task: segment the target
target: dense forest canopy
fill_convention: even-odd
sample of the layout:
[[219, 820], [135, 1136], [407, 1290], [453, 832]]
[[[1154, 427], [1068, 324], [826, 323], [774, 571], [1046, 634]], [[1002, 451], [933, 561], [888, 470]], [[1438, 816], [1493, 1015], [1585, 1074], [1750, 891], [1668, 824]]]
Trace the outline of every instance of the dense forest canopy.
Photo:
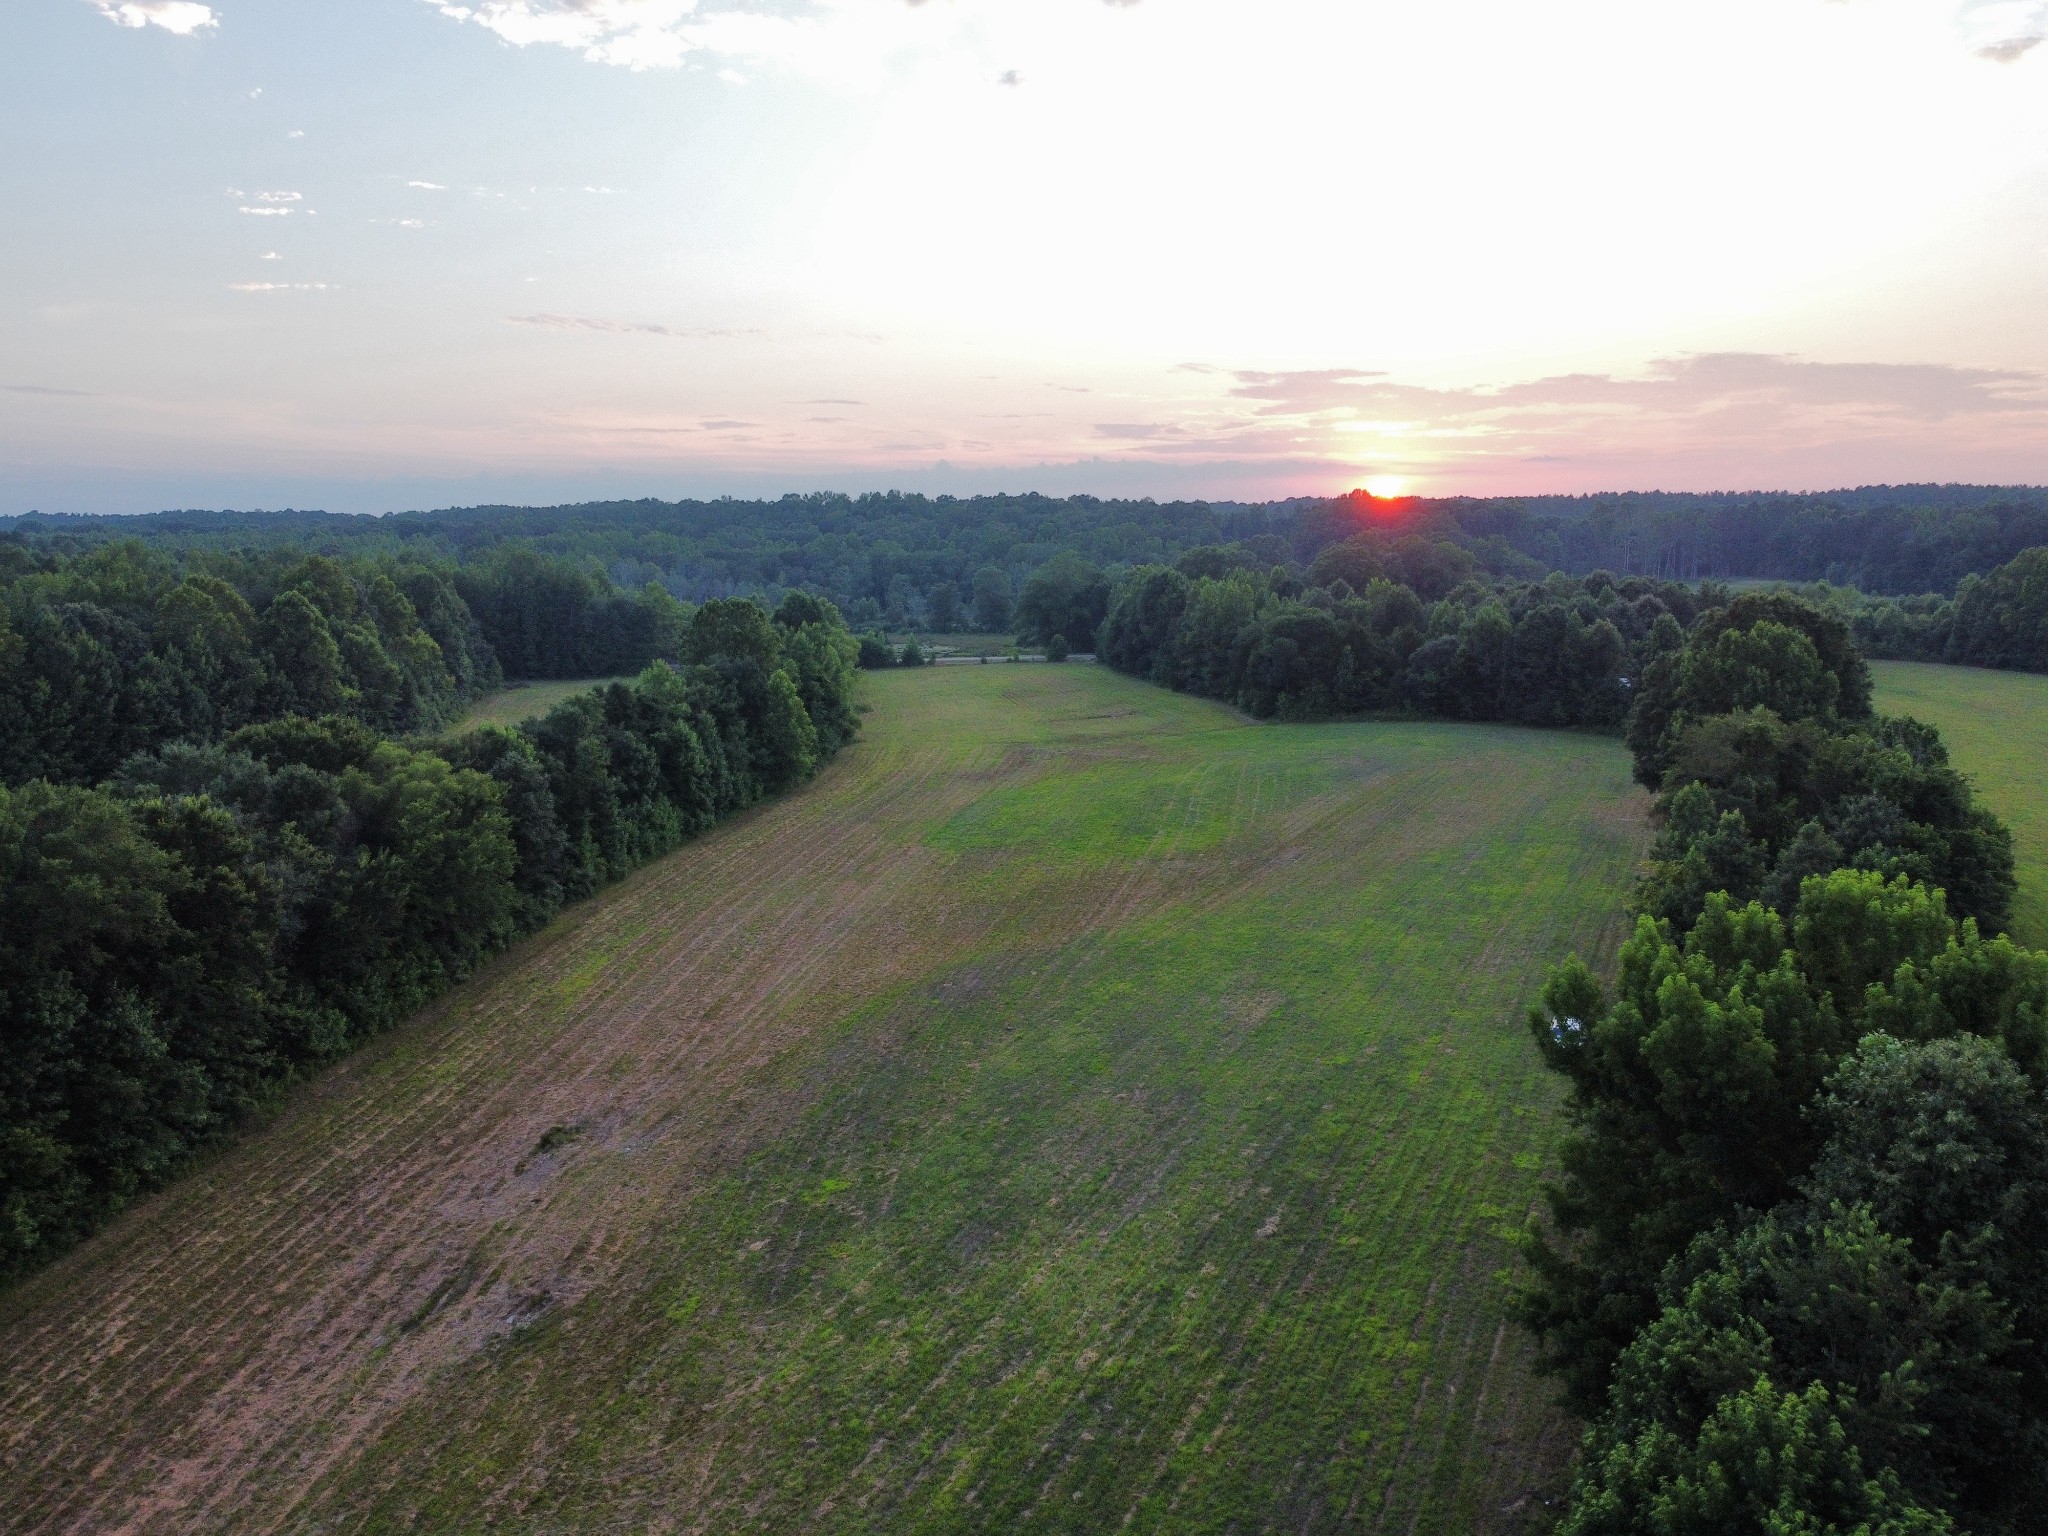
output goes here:
[[1373, 499], [1362, 494], [1251, 504], [1004, 495], [961, 498], [900, 493], [791, 495], [775, 500], [609, 502], [548, 508], [478, 507], [372, 517], [303, 512], [172, 511], [136, 517], [25, 516], [0, 519], [0, 539], [28, 548], [68, 547], [133, 537], [195, 551], [299, 550], [471, 565], [510, 545], [564, 558], [633, 592], [655, 582], [683, 601], [802, 588], [830, 597], [857, 628], [886, 621], [891, 627], [952, 630], [998, 577], [1014, 595], [1033, 571], [1064, 552], [1106, 569], [1173, 561], [1193, 546], [1255, 542], [1265, 563], [1304, 563], [1369, 524], [1458, 544], [1495, 575], [1589, 574], [1597, 570], [1677, 581], [1758, 579], [1834, 583], [1886, 594], [1952, 593], [1966, 574], [1987, 572], [2031, 546], [2048, 544], [2048, 489], [1928, 485], [1866, 488], [1828, 493], [1638, 493], [1575, 497]]
[[2015, 883], [2010, 832], [1979, 805], [1931, 726], [1874, 711], [1869, 671], [1842, 614], [1783, 590], [1749, 591], [1705, 611], [1637, 679], [1626, 730], [1638, 780], [1656, 792], [1658, 835], [1631, 905], [1636, 921], [1611, 980], [1574, 959], [1554, 972], [1528, 1022], [1543, 1059], [1565, 1080], [1567, 1133], [1545, 1220], [1528, 1230], [1520, 1310], [1587, 1431], [1561, 1530], [1574, 1536], [1723, 1536], [1727, 1533], [2037, 1533], [2048, 1529], [2048, 1137], [2048, 955], [2019, 949], [2002, 932]]

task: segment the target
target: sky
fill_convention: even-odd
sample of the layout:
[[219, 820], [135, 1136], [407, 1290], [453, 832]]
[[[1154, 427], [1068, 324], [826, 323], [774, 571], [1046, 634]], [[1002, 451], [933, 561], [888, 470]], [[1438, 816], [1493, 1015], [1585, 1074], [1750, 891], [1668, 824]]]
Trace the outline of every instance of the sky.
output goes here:
[[1788, 488], [1922, 481], [2048, 481], [2048, 0], [614, 0], [8, 0], [0, 45], [0, 514], [287, 506], [370, 512], [442, 505], [880, 489], [1259, 499], [1369, 487], [1385, 495]]

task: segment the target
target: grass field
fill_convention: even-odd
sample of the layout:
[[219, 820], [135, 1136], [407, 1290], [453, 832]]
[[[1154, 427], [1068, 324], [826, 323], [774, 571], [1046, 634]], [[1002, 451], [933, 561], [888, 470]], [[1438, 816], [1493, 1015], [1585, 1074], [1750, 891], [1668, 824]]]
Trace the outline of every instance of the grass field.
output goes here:
[[1554, 1094], [1520, 1021], [1545, 964], [1574, 947], [1610, 954], [1645, 812], [1615, 740], [1451, 725], [1262, 726], [1091, 667], [988, 667], [873, 675], [865, 739], [803, 793], [749, 814], [570, 913], [428, 1014], [301, 1091], [284, 1117], [0, 1301], [0, 1522], [9, 1532], [1464, 1532], [1520, 1529], [1569, 1446], [1502, 1308], [1503, 1228], [1527, 1212], [1552, 1139]]
[[575, 695], [616, 679], [594, 678], [577, 680], [556, 680], [520, 683], [478, 699], [464, 712], [459, 724], [466, 727], [492, 723], [513, 728], [528, 719], [544, 715], [558, 704]]
[[1873, 662], [1878, 706], [1887, 712], [1909, 714], [1940, 728], [1954, 764], [1972, 777], [1984, 802], [2012, 827], [2020, 891], [2014, 905], [2014, 938], [2032, 946], [2048, 946], [2048, 789], [2044, 789], [2044, 764], [2048, 764], [2048, 676], [1916, 663]]

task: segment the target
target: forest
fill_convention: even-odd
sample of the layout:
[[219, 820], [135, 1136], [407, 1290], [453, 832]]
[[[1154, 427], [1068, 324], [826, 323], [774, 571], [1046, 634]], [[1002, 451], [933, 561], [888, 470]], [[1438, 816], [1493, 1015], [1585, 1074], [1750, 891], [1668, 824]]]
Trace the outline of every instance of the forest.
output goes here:
[[1263, 564], [1308, 565], [1322, 549], [1370, 527], [1457, 545], [1490, 575], [1536, 581], [1553, 571], [1690, 582], [1706, 579], [1836, 583], [1879, 594], [1953, 596], [1963, 576], [1983, 573], [2048, 540], [2048, 494], [2035, 487], [1872, 486], [1817, 495], [1640, 493], [1581, 497], [1375, 499], [1363, 493], [1252, 504], [1005, 495], [962, 498], [903, 493], [789, 495], [775, 500], [633, 501], [546, 508], [482, 507], [359, 517], [306, 512], [173, 511], [134, 517], [25, 516], [0, 519], [0, 542], [60, 551], [140, 537], [157, 547], [195, 553], [310, 552], [473, 567], [510, 548], [562, 561], [633, 593], [654, 582], [684, 601], [802, 588], [833, 600], [855, 629], [998, 630], [1030, 573], [1062, 553], [1109, 571], [1174, 561], [1195, 546], [1245, 543]]
[[[183, 561], [125, 542], [13, 568], [0, 636], [0, 1033], [0, 1278], [44, 1263], [304, 1076], [413, 1012], [554, 912], [746, 806], [801, 782], [853, 737], [854, 642], [831, 604], [797, 593], [770, 610], [741, 598], [686, 609], [664, 593], [631, 596], [516, 553], [474, 570], [302, 557]], [[460, 702], [501, 679], [507, 657], [526, 675], [636, 670], [637, 678], [575, 696], [520, 729], [447, 730]]]
[[1931, 727], [1872, 711], [1868, 669], [1840, 617], [1786, 593], [1756, 593], [1700, 616], [1680, 647], [1646, 666], [1626, 730], [1638, 780], [1656, 791], [1659, 831], [1612, 984], [1575, 959], [1554, 972], [1529, 1020], [1537, 1047], [1568, 1088], [1561, 1174], [1547, 1190], [1547, 1219], [1527, 1231], [1520, 1311], [1587, 1432], [1561, 1532], [2031, 1532], [2047, 1529], [2048, 1340], [2048, 955], [2020, 949], [2001, 933], [2013, 890], [2011, 836], [1974, 798]]

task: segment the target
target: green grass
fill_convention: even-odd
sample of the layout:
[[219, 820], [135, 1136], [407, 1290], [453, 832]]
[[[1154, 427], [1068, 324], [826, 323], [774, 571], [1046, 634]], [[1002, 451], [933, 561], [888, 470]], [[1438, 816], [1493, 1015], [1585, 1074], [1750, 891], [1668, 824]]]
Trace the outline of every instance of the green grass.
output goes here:
[[1, 1420], [35, 1425], [34, 1457], [0, 1450], [0, 1503], [27, 1498], [24, 1528], [123, 1518], [179, 1466], [205, 1469], [162, 1530], [1161, 1532], [1521, 1530], [1571, 1443], [1503, 1310], [1506, 1230], [1528, 1212], [1553, 1140], [1555, 1095], [1520, 1018], [1545, 966], [1573, 948], [1609, 955], [1645, 827], [1620, 744], [1591, 736], [1428, 724], [1262, 726], [1093, 668], [951, 668], [870, 677], [866, 739], [812, 789], [719, 831], [588, 906], [340, 1074], [285, 1122], [0, 1305]]
[[1918, 663], [1874, 662], [1877, 704], [1885, 712], [1911, 715], [1940, 728], [1954, 765], [1972, 777], [1981, 799], [2013, 829], [2019, 890], [2013, 908], [2013, 937], [2031, 946], [2048, 946], [2048, 795], [2044, 795], [2044, 765], [2048, 765], [2048, 676]]
[[[915, 636], [922, 648], [941, 647], [954, 655], [1006, 657], [1010, 648], [1017, 643], [1014, 634], [988, 634], [972, 632], [930, 633], [917, 632]], [[911, 636], [911, 631], [892, 633], [891, 638], [899, 644]], [[1039, 647], [1024, 648], [1035, 653]]]
[[472, 727], [487, 724], [515, 727], [527, 720], [542, 716], [567, 699], [608, 682], [627, 680], [616, 678], [575, 679], [516, 683], [501, 691], [479, 698], [470, 705], [458, 722], [459, 727]]

